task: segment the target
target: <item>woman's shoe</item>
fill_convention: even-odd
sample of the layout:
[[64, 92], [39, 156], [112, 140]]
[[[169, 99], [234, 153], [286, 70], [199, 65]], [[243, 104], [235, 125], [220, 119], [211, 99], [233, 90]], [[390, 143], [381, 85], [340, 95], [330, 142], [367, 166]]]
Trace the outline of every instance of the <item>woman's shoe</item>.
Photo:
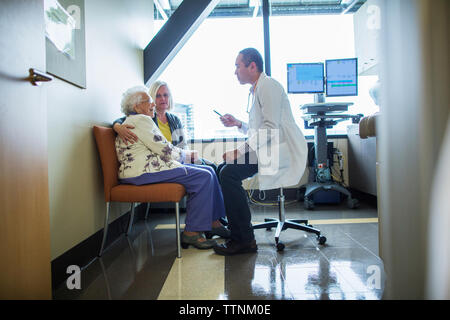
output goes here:
[[215, 235], [219, 236], [225, 239], [229, 239], [231, 235], [231, 234], [230, 230], [223, 226], [215, 228], [214, 229], [213, 227], [211, 231], [205, 231], [205, 237], [208, 239], [210, 239]]
[[200, 233], [196, 235], [190, 236], [188, 236], [183, 232], [181, 236], [181, 245], [183, 249], [186, 249], [191, 245], [198, 249], [210, 249], [216, 246], [217, 246], [217, 244], [215, 240], [198, 241], [202, 238], [202, 237]]

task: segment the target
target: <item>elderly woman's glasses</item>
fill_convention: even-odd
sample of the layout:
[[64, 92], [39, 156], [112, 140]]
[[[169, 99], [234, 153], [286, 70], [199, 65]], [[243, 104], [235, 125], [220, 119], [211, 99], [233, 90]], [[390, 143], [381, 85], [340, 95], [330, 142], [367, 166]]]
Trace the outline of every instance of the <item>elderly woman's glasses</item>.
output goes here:
[[149, 99], [142, 101], [137, 104], [151, 103], [150, 104], [153, 102]]

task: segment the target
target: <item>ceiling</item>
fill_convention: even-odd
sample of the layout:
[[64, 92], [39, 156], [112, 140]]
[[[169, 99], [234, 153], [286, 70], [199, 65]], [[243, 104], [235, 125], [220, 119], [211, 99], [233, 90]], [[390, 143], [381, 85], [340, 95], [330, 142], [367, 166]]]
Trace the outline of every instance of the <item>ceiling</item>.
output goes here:
[[[323, 14], [332, 14], [353, 13], [359, 9], [367, 0], [269, 0], [271, 8], [271, 15], [300, 15]], [[260, 16], [262, 12], [261, 4], [263, 0], [221, 0], [209, 17], [245, 17]], [[176, 10], [183, 0], [154, 0], [155, 6], [155, 19], [162, 19], [170, 16]]]

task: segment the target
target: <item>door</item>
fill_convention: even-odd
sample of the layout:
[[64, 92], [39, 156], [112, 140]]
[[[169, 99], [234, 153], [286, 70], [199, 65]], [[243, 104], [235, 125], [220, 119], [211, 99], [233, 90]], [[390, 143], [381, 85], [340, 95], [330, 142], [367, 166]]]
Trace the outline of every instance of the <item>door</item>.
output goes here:
[[49, 219], [47, 144], [46, 84], [34, 87], [26, 78], [31, 67], [45, 72], [44, 0], [1, 0], [0, 6], [0, 179], [0, 299], [51, 299], [51, 271]]

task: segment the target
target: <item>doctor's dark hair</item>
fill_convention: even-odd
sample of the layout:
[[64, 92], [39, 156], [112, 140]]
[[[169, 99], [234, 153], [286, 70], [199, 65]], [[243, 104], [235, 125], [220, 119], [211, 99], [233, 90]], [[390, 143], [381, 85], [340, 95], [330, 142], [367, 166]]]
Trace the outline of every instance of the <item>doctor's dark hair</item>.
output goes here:
[[257, 68], [259, 72], [263, 72], [263, 60], [261, 54], [254, 48], [247, 48], [242, 50], [238, 53], [242, 54], [242, 59], [245, 66], [247, 67], [249, 66], [251, 62], [255, 62]]

